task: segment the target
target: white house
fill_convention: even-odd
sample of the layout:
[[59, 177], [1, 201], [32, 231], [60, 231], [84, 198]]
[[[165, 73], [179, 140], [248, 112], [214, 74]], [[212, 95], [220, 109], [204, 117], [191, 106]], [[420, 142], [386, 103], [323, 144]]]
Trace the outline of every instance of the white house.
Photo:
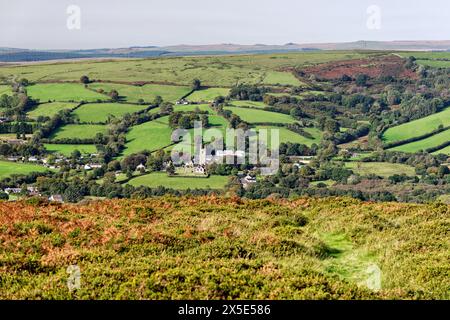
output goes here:
[[141, 170], [145, 170], [146, 169], [145, 165], [143, 165], [142, 163], [140, 164], [136, 167], [136, 170], [141, 171]]
[[206, 174], [206, 170], [204, 166], [196, 166], [194, 169], [194, 173], [197, 174], [205, 175]]

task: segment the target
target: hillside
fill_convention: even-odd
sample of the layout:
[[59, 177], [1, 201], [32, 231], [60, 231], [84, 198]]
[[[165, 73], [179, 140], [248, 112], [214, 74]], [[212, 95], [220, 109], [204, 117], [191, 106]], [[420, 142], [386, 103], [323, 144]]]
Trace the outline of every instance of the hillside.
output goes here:
[[[200, 197], [181, 198], [166, 197], [143, 200], [116, 200], [75, 205], [47, 204], [32, 199], [15, 203], [0, 202], [0, 299], [299, 299], [449, 299], [449, 221], [450, 206], [440, 204], [418, 205], [394, 203], [369, 203], [347, 198], [280, 200], [242, 200], [238, 198]], [[70, 293], [66, 287], [68, 265], [79, 265], [81, 272], [81, 289]], [[371, 290], [367, 287], [368, 270], [381, 269], [381, 291]]]
[[164, 47], [152, 46], [139, 46], [120, 48], [88, 49], [86, 50], [34, 50], [15, 48], [5, 48], [0, 47], [0, 62], [24, 62], [69, 59], [115, 58], [143, 58], [165, 56], [213, 55], [238, 54], [277, 53], [300, 52], [331, 50], [383, 50], [422, 51], [450, 51], [450, 41], [446, 40], [436, 41], [362, 41], [334, 43], [288, 43], [283, 45], [257, 44], [250, 45], [234, 44], [179, 45], [163, 46]]

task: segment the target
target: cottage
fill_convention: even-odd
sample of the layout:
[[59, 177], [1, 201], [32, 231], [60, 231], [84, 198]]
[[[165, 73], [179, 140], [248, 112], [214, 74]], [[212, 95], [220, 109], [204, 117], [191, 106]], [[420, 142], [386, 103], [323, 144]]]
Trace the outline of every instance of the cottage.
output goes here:
[[56, 202], [63, 203], [64, 201], [62, 196], [58, 194], [54, 194], [56, 195], [52, 195], [47, 199], [52, 202]]
[[4, 191], [7, 194], [18, 194], [23, 190], [20, 188], [5, 188]]
[[141, 162], [141, 164], [139, 164], [136, 168], [137, 171], [141, 171], [146, 169], [145, 164], [144, 166]]
[[194, 169], [194, 173], [197, 174], [205, 175], [206, 174], [206, 170], [204, 166], [196, 166]]

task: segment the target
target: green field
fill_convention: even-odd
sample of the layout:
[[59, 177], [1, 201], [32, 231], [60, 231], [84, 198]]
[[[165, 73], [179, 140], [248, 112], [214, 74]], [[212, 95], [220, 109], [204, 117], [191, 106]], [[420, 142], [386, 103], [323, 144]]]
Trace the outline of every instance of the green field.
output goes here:
[[[35, 65], [4, 67], [0, 68], [0, 77], [25, 77], [32, 81], [44, 81], [64, 80], [79, 81], [81, 76], [86, 75], [91, 79], [132, 82], [141, 81], [148, 81], [178, 84], [190, 86], [194, 78], [201, 79], [202, 85], [213, 87], [230, 87], [238, 83], [263, 83], [268, 76], [270, 81], [275, 80], [280, 81], [280, 75], [269, 73], [287, 67], [292, 67], [345, 59], [359, 58], [369, 55], [365, 53], [359, 53], [347, 51], [330, 52], [311, 52], [272, 54], [224, 56], [180, 57], [152, 58], [145, 59], [94, 61], [85, 61], [50, 63]], [[281, 80], [285, 81], [288, 76], [283, 75]], [[287, 82], [291, 82], [293, 78], [289, 78]]]
[[75, 108], [78, 104], [74, 103], [54, 102], [50, 103], [44, 103], [39, 105], [34, 109], [28, 112], [27, 113], [28, 117], [35, 119], [39, 117], [40, 116], [51, 117], [55, 115], [59, 112], [63, 110], [71, 110]]
[[142, 99], [147, 103], [151, 103], [157, 96], [161, 96], [165, 102], [166, 101], [175, 102], [190, 92], [192, 90], [186, 86], [162, 85], [156, 84], [149, 84], [141, 86], [129, 85], [122, 84], [102, 83], [94, 83], [89, 85], [90, 89], [98, 90], [102, 89], [107, 93], [114, 89], [118, 91], [120, 97], [124, 100], [130, 102], [136, 102], [140, 99]]
[[107, 134], [108, 126], [104, 125], [82, 124], [69, 124], [59, 128], [51, 135], [50, 139], [77, 139], [75, 138], [84, 139], [90, 139], [95, 137], [97, 133]]
[[348, 168], [352, 170], [356, 173], [362, 175], [368, 175], [372, 174], [383, 177], [388, 177], [397, 174], [404, 174], [408, 176], [415, 176], [415, 168], [404, 164], [389, 163], [383, 162], [346, 162], [345, 165]]
[[293, 74], [288, 72], [283, 72], [271, 71], [269, 72], [268, 72], [263, 80], [263, 84], [280, 85], [285, 85], [300, 86], [305, 85], [297, 79]]
[[131, 114], [142, 110], [147, 107], [144, 105], [140, 105], [117, 103], [98, 103], [96, 104], [85, 104], [76, 109], [73, 113], [79, 120], [82, 123], [103, 123], [107, 122], [108, 118], [111, 116], [116, 118], [120, 118], [127, 113]]
[[172, 129], [168, 125], [168, 116], [132, 127], [126, 135], [126, 140], [127, 140], [123, 154], [128, 155], [146, 150], [151, 151], [159, 150], [171, 144], [172, 143], [171, 138]]
[[206, 88], [208, 89], [204, 89], [196, 91], [195, 91], [185, 99], [189, 100], [187, 101], [198, 102], [209, 102], [213, 101], [216, 97], [220, 96], [224, 96], [224, 97], [228, 96], [230, 89], [222, 88]]
[[390, 128], [384, 133], [383, 137], [384, 141], [389, 142], [399, 141], [408, 139], [413, 137], [417, 137], [431, 132], [437, 129], [441, 125], [445, 127], [450, 126], [450, 108], [446, 108], [445, 110], [435, 114], [394, 127]]
[[25, 175], [29, 174], [33, 172], [44, 172], [49, 171], [48, 169], [43, 166], [27, 163], [20, 163], [4, 161], [0, 161], [0, 179], [3, 179], [10, 176], [14, 174], [21, 175]]
[[5, 94], [8, 95], [12, 95], [12, 89], [10, 85], [0, 85], [0, 96]]
[[443, 132], [434, 135], [428, 138], [417, 141], [399, 146], [389, 149], [393, 151], [400, 151], [404, 152], [413, 153], [417, 152], [421, 150], [425, 151], [426, 149], [443, 144], [446, 142], [450, 141], [450, 129]]
[[213, 175], [208, 178], [182, 177], [168, 177], [167, 173], [161, 172], [157, 172], [146, 175], [141, 176], [132, 179], [127, 183], [134, 186], [146, 186], [152, 188], [163, 186], [169, 188], [180, 190], [191, 189], [223, 189], [228, 181], [228, 176], [217, 176]]
[[27, 92], [29, 96], [35, 99], [39, 99], [41, 103], [42, 102], [52, 101], [67, 102], [73, 102], [71, 101], [80, 102], [80, 101], [93, 102], [99, 100], [108, 100], [108, 97], [102, 94], [94, 92], [85, 88], [83, 84], [69, 83], [46, 83], [44, 84], [35, 84], [27, 87]]
[[229, 110], [238, 116], [244, 121], [250, 123], [285, 123], [287, 124], [296, 122], [296, 120], [289, 115], [273, 112], [246, 108], [232, 107], [224, 107], [225, 110]]
[[270, 133], [271, 133], [270, 129], [279, 129], [279, 135], [280, 143], [287, 143], [287, 142], [303, 144], [310, 146], [315, 143], [315, 144], [319, 144], [321, 140], [322, 135], [321, 131], [315, 128], [304, 128], [305, 131], [313, 136], [313, 139], [310, 139], [282, 127], [258, 126], [254, 128], [258, 130], [261, 129], [268, 129], [268, 136], [269, 142], [271, 137]]
[[[215, 113], [213, 109], [207, 104], [192, 104], [190, 105], [175, 105], [174, 107], [174, 111], [181, 112], [192, 112], [196, 110], [197, 108], [201, 111], [206, 111], [210, 114], [214, 114]], [[151, 112], [154, 112], [152, 109]]]
[[258, 101], [240, 100], [235, 100], [228, 103], [230, 104], [237, 107], [245, 107], [260, 108], [264, 108], [268, 106], [263, 103], [263, 102]]
[[83, 144], [79, 145], [71, 144], [44, 144], [45, 149], [49, 152], [52, 153], [60, 154], [66, 156], [70, 156], [73, 151], [77, 150], [81, 152], [83, 154], [95, 154], [97, 151], [95, 145], [89, 145]]

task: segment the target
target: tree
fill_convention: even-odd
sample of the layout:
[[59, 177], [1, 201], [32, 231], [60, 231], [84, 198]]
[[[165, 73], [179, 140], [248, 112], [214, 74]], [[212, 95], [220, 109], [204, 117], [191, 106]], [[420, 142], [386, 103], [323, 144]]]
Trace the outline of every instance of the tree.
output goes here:
[[70, 184], [64, 192], [63, 196], [66, 201], [74, 203], [78, 202], [83, 199], [83, 195], [84, 196], [82, 191], [77, 185], [73, 184]]
[[80, 151], [76, 149], [77, 150], [74, 150], [71, 154], [71, 158], [74, 159], [79, 159], [81, 157], [81, 153]]
[[19, 82], [20, 85], [24, 87], [28, 86], [29, 84], [29, 80], [25, 78], [22, 78]]
[[162, 97], [158, 95], [158, 97], [157, 95], [153, 101], [153, 105], [157, 106], [161, 105], [163, 101]]
[[201, 87], [201, 81], [198, 79], [194, 79], [192, 82], [192, 90], [199, 90]]
[[109, 95], [113, 101], [118, 101], [119, 99], [119, 94], [117, 90], [114, 89], [110, 91]]
[[83, 75], [82, 77], [81, 75], [80, 82], [84, 84], [88, 84], [90, 83], [90, 79], [85, 75]]
[[166, 169], [166, 172], [169, 173], [167, 174], [171, 176], [175, 174], [175, 168], [172, 162], [170, 162]]
[[359, 74], [356, 78], [356, 83], [357, 85], [363, 87], [361, 86], [366, 86], [367, 84], [368, 79], [369, 79], [368, 75], [364, 74]]
[[165, 102], [160, 105], [160, 107], [161, 113], [165, 114], [169, 114], [173, 112], [174, 108], [173, 110], [173, 104], [169, 102]]

